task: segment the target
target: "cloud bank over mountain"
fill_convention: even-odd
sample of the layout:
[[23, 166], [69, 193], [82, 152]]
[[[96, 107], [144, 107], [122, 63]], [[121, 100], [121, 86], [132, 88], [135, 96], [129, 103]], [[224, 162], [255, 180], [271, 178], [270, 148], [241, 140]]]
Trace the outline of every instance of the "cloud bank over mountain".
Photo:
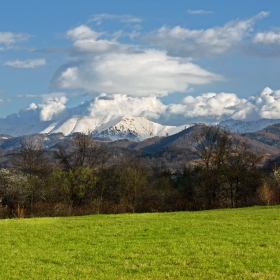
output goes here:
[[[161, 100], [155, 96], [147, 97], [133, 97], [123, 94], [114, 94], [112, 95], [102, 94], [89, 101], [84, 102], [77, 107], [67, 108], [67, 98], [62, 95], [45, 97], [43, 102], [40, 104], [33, 103], [28, 107], [19, 111], [16, 117], [17, 121], [24, 122], [32, 121], [36, 120], [41, 121], [51, 121], [78, 115], [82, 115], [100, 119], [101, 117], [130, 115], [131, 116], [142, 116], [155, 122], [168, 125], [193, 123], [193, 122], [216, 123], [231, 118], [238, 120], [256, 120], [264, 118], [271, 119], [280, 119], [280, 90], [273, 90], [267, 87], [260, 93], [245, 99], [240, 99], [235, 93], [207, 93], [194, 97], [190, 95], [186, 97], [179, 103], [163, 104]], [[7, 118], [13, 119], [16, 115], [11, 115]]]

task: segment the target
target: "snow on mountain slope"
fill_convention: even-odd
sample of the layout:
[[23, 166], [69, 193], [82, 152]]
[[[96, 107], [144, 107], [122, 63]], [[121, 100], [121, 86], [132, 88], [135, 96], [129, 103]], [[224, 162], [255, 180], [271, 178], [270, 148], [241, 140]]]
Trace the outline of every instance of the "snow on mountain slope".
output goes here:
[[175, 134], [192, 125], [174, 126], [166, 126], [152, 122], [143, 117], [120, 116], [112, 115], [98, 117], [94, 117], [82, 115], [73, 115], [71, 116], [67, 116], [59, 120], [45, 121], [41, 121], [35, 118], [31, 121], [22, 122], [19, 118], [13, 116], [13, 119], [0, 119], [0, 134], [7, 134], [13, 136], [17, 136], [40, 133], [49, 134], [62, 132], [65, 136], [76, 132], [84, 132], [93, 131], [94, 136], [111, 138], [112, 140], [123, 139], [128, 139], [137, 141], [141, 141], [148, 138], [156, 136], [163, 136]]
[[[95, 136], [109, 138], [113, 140], [124, 139], [139, 141], [156, 136], [163, 136], [175, 134], [193, 125], [193, 124], [178, 126], [167, 126], [152, 122], [143, 117], [138, 117], [111, 115], [94, 117], [83, 114], [76, 114], [67, 114], [56, 119], [47, 121], [43, 121], [39, 118], [35, 116], [29, 116], [13, 114], [4, 119], [0, 119], [0, 134], [4, 134], [14, 136], [19, 136], [40, 133], [50, 134], [55, 133], [62, 133], [66, 136], [76, 132], [85, 132], [92, 131]], [[257, 121], [245, 121], [229, 119], [218, 124], [220, 127], [231, 131], [237, 133], [255, 132], [264, 128], [271, 124], [280, 123], [280, 119], [261, 119]]]
[[41, 132], [44, 133], [53, 133], [62, 132], [64, 135], [68, 135], [75, 132], [86, 132], [90, 130], [94, 130], [96, 128], [96, 124], [92, 118], [84, 116], [73, 116], [72, 118], [66, 119], [62, 121], [53, 123], [53, 124], [43, 131]]
[[156, 136], [166, 136], [166, 134], [174, 134], [188, 127], [193, 126], [191, 125], [174, 127], [176, 126], [164, 126], [157, 123], [152, 122], [143, 117], [133, 117], [125, 115], [127, 116], [120, 117], [112, 120], [96, 128], [93, 135], [99, 136], [106, 137], [110, 138], [114, 140], [121, 139], [127, 139], [139, 141]]
[[17, 136], [33, 134], [40, 133], [45, 130], [50, 126], [52, 125], [52, 122], [48, 121], [44, 121], [46, 122], [42, 122], [34, 123], [36, 122], [27, 123], [9, 124], [2, 122], [0, 124], [0, 133], [3, 134], [7, 134], [13, 136]]
[[239, 133], [255, 132], [260, 130], [268, 126], [276, 123], [280, 123], [280, 119], [262, 119], [254, 121], [245, 121], [239, 120], [229, 119], [225, 121], [222, 121], [219, 125], [221, 128], [226, 129], [232, 132]]
[[50, 126], [48, 127], [52, 129], [43, 131], [43, 133], [56, 133], [61, 132], [65, 135], [67, 135], [78, 132], [83, 132], [94, 131], [101, 125], [105, 124], [112, 119], [119, 118], [117, 115], [117, 117], [113, 115], [104, 117], [94, 117], [82, 115], [73, 115], [72, 117], [68, 118], [66, 118], [58, 122], [54, 123], [52, 127]]

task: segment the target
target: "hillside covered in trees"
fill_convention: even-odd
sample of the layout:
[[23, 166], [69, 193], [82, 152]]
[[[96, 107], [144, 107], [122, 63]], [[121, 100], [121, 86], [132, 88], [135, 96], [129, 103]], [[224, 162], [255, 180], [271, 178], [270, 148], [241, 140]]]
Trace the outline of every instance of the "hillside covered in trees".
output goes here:
[[[93, 139], [92, 133], [78, 133], [69, 138], [59, 141], [61, 135], [52, 136], [49, 140], [53, 145], [43, 146], [39, 140], [44, 136], [17, 138], [13, 138], [9, 141], [2, 141], [0, 179], [1, 217], [24, 217], [41, 216], [80, 215], [98, 213], [114, 213], [197, 210], [232, 207], [241, 207], [259, 204], [276, 204], [280, 202], [279, 173], [277, 165], [267, 162], [267, 151], [277, 156], [277, 151], [271, 146], [262, 146], [262, 152], [256, 152], [255, 140], [246, 141], [241, 137], [214, 126], [201, 125], [168, 137], [148, 139], [142, 142], [135, 142], [124, 140], [112, 142]], [[19, 147], [15, 150], [8, 147]], [[2, 148], [5, 142], [6, 149]]]

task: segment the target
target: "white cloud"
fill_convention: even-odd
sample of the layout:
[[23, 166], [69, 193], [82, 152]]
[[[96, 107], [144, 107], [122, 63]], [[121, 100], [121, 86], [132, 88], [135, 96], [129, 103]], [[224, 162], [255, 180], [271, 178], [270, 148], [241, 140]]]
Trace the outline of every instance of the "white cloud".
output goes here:
[[113, 38], [109, 39], [104, 38], [105, 35], [97, 32], [85, 25], [81, 25], [67, 32], [67, 37], [73, 41], [73, 46], [70, 58], [71, 62], [60, 67], [53, 76], [51, 83], [51, 87], [56, 90], [64, 90], [81, 89], [90, 93], [97, 94], [103, 93], [110, 94], [124, 94], [130, 96], [136, 96], [140, 97], [154, 95], [164, 96], [174, 92], [183, 92], [188, 90], [190, 85], [211, 83], [211, 82], [224, 79], [223, 77], [205, 70], [186, 59], [172, 57], [167, 55], [166, 52], [154, 49], [144, 49], [131, 45], [119, 43], [117, 40], [121, 33], [114, 34]]
[[104, 94], [95, 98], [90, 104], [89, 111], [91, 116], [97, 116], [120, 115], [143, 116], [148, 118], [159, 119], [160, 115], [164, 113], [166, 109], [166, 105], [162, 104], [162, 102], [155, 97], [140, 97], [142, 98], [134, 97], [128, 97], [127, 95], [119, 94], [115, 94], [111, 96]]
[[42, 104], [38, 105], [38, 107], [40, 110], [40, 120], [45, 121], [51, 120], [55, 117], [57, 117], [63, 113], [65, 110], [66, 112], [66, 107], [65, 105], [68, 99], [64, 96], [63, 96], [59, 98], [57, 97], [53, 99], [49, 99]]
[[204, 84], [223, 79], [222, 77], [203, 69], [197, 65], [185, 59], [181, 59], [168, 56], [165, 52], [153, 49], [140, 49], [134, 46], [119, 43], [117, 40], [119, 34], [112, 39], [104, 39], [102, 33], [98, 33], [86, 26], [82, 25], [67, 32], [67, 36], [73, 41], [72, 62], [60, 67], [55, 74], [51, 82], [52, 88], [61, 90], [72, 89], [81, 89], [91, 93], [124, 94], [132, 96], [166, 95], [173, 92], [182, 92], [188, 89], [190, 84]]
[[125, 53], [130, 52], [135, 48], [129, 45], [124, 45], [117, 42], [117, 39], [120, 33], [115, 34], [114, 38], [111, 40], [100, 38], [104, 33], [99, 33], [91, 29], [88, 26], [82, 25], [67, 32], [67, 37], [73, 41], [73, 47], [72, 57], [78, 59], [86, 55], [91, 57], [97, 55], [108, 53]]
[[18, 116], [20, 117], [20, 121], [25, 122], [47, 121], [56, 119], [66, 114], [67, 114], [67, 109], [65, 105], [68, 99], [64, 96], [60, 96], [62, 97], [58, 97], [50, 98], [42, 103], [37, 105], [35, 103], [31, 103], [28, 107], [23, 109], [19, 111]]
[[280, 33], [274, 33], [276, 32], [268, 31], [270, 32], [258, 33], [257, 33], [253, 39], [253, 43], [258, 44], [275, 44], [280, 45]]
[[218, 93], [220, 94], [212, 93], [206, 93], [196, 97], [189, 96], [184, 98], [183, 102], [186, 112], [183, 114], [187, 117], [208, 116], [215, 116], [220, 117], [224, 115], [229, 115], [235, 112], [231, 108], [231, 107], [242, 102], [235, 94], [231, 93]]
[[96, 54], [97, 55], [105, 53], [112, 53], [110, 52], [119, 53], [123, 53], [128, 51], [130, 47], [128, 46], [122, 45], [114, 41], [111, 41], [102, 39], [98, 40], [89, 39], [85, 39], [83, 40], [78, 40], [74, 42], [75, 52], [77, 53], [82, 52], [86, 54], [86, 53], [92, 55]]
[[212, 11], [202, 10], [189, 10], [191, 9], [187, 10], [188, 15], [189, 14], [200, 15], [205, 14], [209, 14], [214, 13]]
[[269, 119], [280, 118], [280, 90], [278, 90], [274, 91], [267, 87], [259, 94], [255, 96], [253, 96], [249, 98], [247, 103], [252, 105], [256, 111], [256, 115], [261, 118], [267, 118]]
[[110, 98], [108, 96], [96, 98], [91, 104], [90, 109], [91, 115], [96, 115], [100, 114], [105, 116], [111, 114], [122, 115], [126, 114], [136, 116], [145, 116], [153, 120], [161, 122], [170, 123], [171, 120], [174, 123], [184, 123], [200, 121], [203, 122], [218, 122], [224, 119], [231, 118], [243, 120], [255, 120], [263, 118], [276, 119], [280, 119], [280, 90], [274, 91], [269, 88], [265, 88], [261, 93], [251, 96], [247, 99], [239, 99], [235, 93], [206, 93], [196, 97], [190, 96], [185, 97], [181, 103], [165, 105], [156, 97], [138, 98], [128, 97], [124, 95], [116, 95]]
[[94, 40], [98, 38], [101, 34], [101, 33], [96, 32], [88, 27], [89, 26], [82, 25], [68, 31], [67, 34], [68, 37], [73, 40], [77, 40], [90, 39]]
[[180, 124], [196, 122], [216, 123], [228, 118], [243, 120], [257, 120], [262, 118], [275, 119], [280, 119], [280, 90], [274, 91], [269, 88], [265, 88], [261, 93], [245, 98], [240, 99], [235, 93], [205, 93], [196, 97], [190, 96], [186, 96], [180, 103], [164, 105], [158, 97], [129, 97], [126, 95], [119, 95], [117, 94], [112, 96], [102, 95], [91, 101], [89, 106], [88, 111], [91, 116], [126, 115], [137, 116], [144, 116], [151, 120], [167, 124]]
[[95, 56], [93, 59], [73, 64], [66, 65], [58, 70], [52, 81], [52, 87], [59, 89], [82, 89], [87, 91], [99, 93], [116, 94], [120, 93], [135, 96], [164, 95], [174, 92], [182, 92], [186, 90], [190, 84], [204, 84], [209, 83], [215, 80], [222, 80], [221, 76], [209, 72], [190, 62], [174, 58], [167, 56], [164, 52], [155, 50], [146, 50], [145, 52], [139, 53], [129, 53], [117, 54], [113, 53], [100, 56]]
[[115, 15], [103, 13], [104, 14], [97, 14], [93, 15], [89, 21], [90, 22], [97, 22], [98, 26], [99, 25], [105, 20], [119, 20], [120, 22], [129, 23], [138, 23], [142, 21], [141, 19], [130, 15]]
[[255, 16], [246, 20], [240, 20], [232, 21], [221, 27], [215, 27], [207, 29], [193, 30], [178, 26], [171, 28], [165, 26], [147, 35], [144, 39], [148, 42], [153, 44], [162, 46], [167, 50], [169, 55], [185, 57], [209, 57], [219, 55], [230, 51], [235, 48], [245, 38], [251, 34], [253, 26], [256, 20], [264, 17], [269, 14], [266, 12], [261, 12]]
[[247, 99], [239, 99], [236, 94], [230, 93], [207, 93], [196, 97], [188, 96], [179, 104], [170, 104], [167, 109], [167, 113], [170, 118], [177, 119], [173, 116], [177, 115], [189, 120], [198, 120], [204, 122], [217, 122], [227, 118], [231, 118], [239, 120], [255, 120], [263, 118], [274, 119], [280, 118], [280, 91], [274, 91], [269, 88], [265, 88], [261, 93], [250, 97]]
[[26, 93], [25, 98], [34, 98], [39, 97], [35, 94], [27, 94]]
[[51, 92], [53, 93], [43, 94], [41, 96], [43, 104], [44, 103], [50, 101], [60, 100], [59, 101], [59, 102], [64, 101], [65, 104], [67, 100], [65, 96], [65, 93], [61, 92]]
[[219, 121], [226, 118], [231, 118], [239, 120], [255, 120], [263, 118], [272, 119], [280, 119], [280, 91], [274, 91], [269, 88], [265, 88], [261, 93], [250, 97], [247, 99], [239, 99], [234, 93], [208, 93], [195, 97], [189, 96], [183, 99], [182, 104], [171, 104], [168, 108], [169, 113], [175, 115], [177, 114], [182, 115], [187, 119], [194, 119], [198, 118], [205, 121]]
[[3, 45], [8, 46], [16, 43], [19, 42], [27, 40], [30, 36], [27, 34], [20, 33], [4, 32], [0, 32], [0, 45]]
[[35, 94], [28, 94], [24, 95], [20, 94], [15, 97], [20, 98], [24, 98], [26, 99], [31, 98], [35, 98], [39, 96]]
[[[35, 103], [31, 103], [29, 106], [29, 107], [22, 109], [18, 112], [18, 118], [16, 119], [17, 123], [19, 121], [20, 123], [31, 122], [29, 123], [35, 122], [40, 120], [39, 117], [39, 112], [38, 107]], [[10, 116], [6, 117], [9, 118], [10, 118]]]
[[46, 63], [45, 59], [31, 59], [27, 60], [18, 60], [8, 61], [4, 62], [4, 65], [12, 67], [21, 68], [33, 68], [41, 66], [46, 65]]
[[1, 99], [0, 98], [0, 102], [3, 102], [5, 100]]
[[19, 113], [20, 121], [24, 122], [28, 121], [32, 122], [38, 120], [45, 121], [54, 120], [58, 120], [64, 117], [74, 115], [85, 115], [93, 117], [124, 116], [122, 115], [139, 116], [143, 116], [153, 121], [164, 124], [175, 125], [179, 125], [196, 122], [213, 123], [217, 123], [223, 120], [230, 118], [238, 120], [257, 120], [262, 118], [273, 119], [280, 119], [280, 90], [273, 91], [269, 88], [265, 88], [262, 92], [245, 99], [239, 99], [235, 93], [205, 93], [195, 97], [188, 95], [181, 102], [167, 105], [162, 102], [157, 96], [141, 97], [133, 97], [122, 94], [116, 94], [110, 95], [106, 94], [102, 94], [90, 101], [85, 102], [76, 107], [70, 109], [66, 107], [67, 98], [61, 93], [55, 93], [44, 96], [42, 103], [37, 105], [33, 102], [28, 108], [22, 109]]

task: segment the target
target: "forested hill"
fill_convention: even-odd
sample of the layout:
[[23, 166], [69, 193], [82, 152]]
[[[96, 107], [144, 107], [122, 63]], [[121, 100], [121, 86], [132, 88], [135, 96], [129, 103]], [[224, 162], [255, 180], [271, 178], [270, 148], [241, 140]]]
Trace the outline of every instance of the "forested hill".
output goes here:
[[[112, 152], [115, 156], [112, 158], [117, 158], [131, 156], [146, 158], [151, 162], [169, 169], [176, 170], [189, 162], [198, 159], [195, 136], [206, 126], [203, 124], [197, 124], [170, 136], [160, 137], [154, 137], [141, 141], [134, 141], [125, 139], [113, 141], [108, 138], [102, 138], [94, 137], [95, 141], [102, 143], [107, 146], [112, 148]], [[27, 141], [34, 143], [39, 147], [47, 151], [47, 155], [51, 156], [51, 154], [57, 147], [61, 143], [67, 146], [76, 134], [65, 136], [61, 133], [56, 133], [52, 134], [35, 134], [26, 136], [14, 137], [7, 135], [0, 135], [0, 151], [1, 155], [0, 163], [4, 166], [10, 166], [13, 152], [19, 150], [22, 142]], [[262, 154], [267, 158], [273, 159], [280, 154], [280, 124], [274, 124], [258, 132], [242, 134], [230, 134], [235, 138], [246, 142], [252, 151]]]
[[126, 140], [114, 141], [94, 139], [91, 134], [78, 133], [65, 138], [62, 134], [52, 135], [35, 135], [17, 138], [3, 136], [1, 153], [0, 184], [0, 216], [7, 217], [16, 216], [16, 217], [40, 215], [69, 215], [78, 214], [167, 211], [196, 210], [230, 207], [239, 207], [260, 204], [280, 203], [280, 172], [278, 168], [270, 169], [267, 165], [268, 158], [273, 156], [272, 151], [277, 155], [277, 149], [245, 138], [239, 135], [232, 134], [216, 126], [196, 125], [175, 135], [159, 138], [153, 138], [141, 143]]

